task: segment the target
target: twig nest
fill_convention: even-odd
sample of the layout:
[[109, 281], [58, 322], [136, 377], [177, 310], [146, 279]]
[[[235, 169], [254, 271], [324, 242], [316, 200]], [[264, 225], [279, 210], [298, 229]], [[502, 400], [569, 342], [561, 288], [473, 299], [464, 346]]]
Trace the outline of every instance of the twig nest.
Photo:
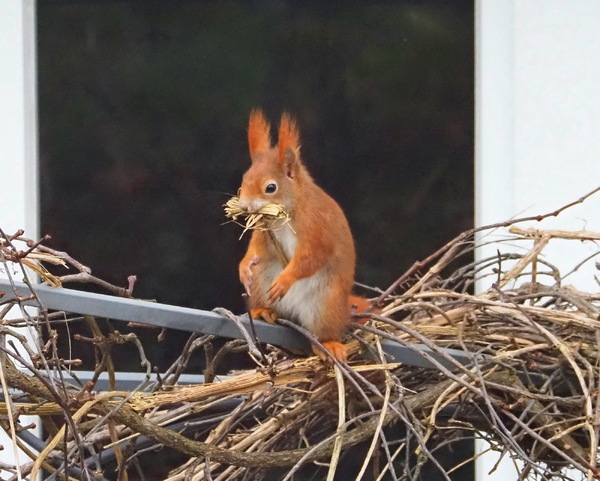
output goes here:
[[[241, 208], [239, 202], [239, 197], [234, 196], [224, 204], [225, 215], [233, 221], [244, 228], [240, 238], [249, 230], [260, 230], [265, 231], [278, 229], [282, 227], [290, 221], [290, 217], [281, 204], [270, 203], [264, 206], [258, 211], [254, 213], [249, 213]], [[237, 219], [243, 219], [243, 221]]]

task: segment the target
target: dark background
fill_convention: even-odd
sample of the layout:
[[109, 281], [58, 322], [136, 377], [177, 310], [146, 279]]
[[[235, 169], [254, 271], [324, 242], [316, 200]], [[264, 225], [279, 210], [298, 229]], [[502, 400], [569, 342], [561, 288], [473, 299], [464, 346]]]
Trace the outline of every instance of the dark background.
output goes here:
[[[298, 1], [212, 1], [160, 2], [40, 1], [38, 5], [38, 47], [42, 233], [52, 234], [52, 247], [63, 249], [91, 268], [96, 275], [123, 286], [129, 274], [138, 275], [135, 296], [178, 305], [207, 309], [222, 305], [236, 312], [243, 310], [237, 268], [248, 239], [238, 240], [241, 230], [233, 224], [224, 225], [222, 205], [236, 191], [249, 164], [246, 135], [248, 114], [253, 107], [261, 106], [275, 125], [284, 109], [295, 115], [302, 133], [302, 156], [317, 182], [341, 204], [353, 229], [358, 253], [356, 280], [384, 289], [417, 259], [421, 259], [473, 223], [473, 3], [465, 1], [370, 1], [350, 2]], [[177, 352], [178, 333], [171, 333], [152, 355], [152, 362], [163, 370]]]
[[[246, 139], [247, 116], [253, 107], [262, 107], [274, 124], [285, 109], [296, 117], [302, 133], [302, 155], [315, 180], [341, 204], [353, 230], [358, 251], [357, 280], [384, 289], [417, 259], [421, 259], [473, 224], [473, 187], [474, 7], [472, 1], [157, 1], [39, 1], [38, 6], [38, 54], [42, 232], [52, 235], [51, 247], [64, 250], [91, 268], [96, 275], [123, 286], [131, 273], [139, 277], [134, 296], [208, 310], [221, 305], [239, 313], [243, 308], [237, 269], [248, 239], [239, 240], [240, 228], [225, 222], [221, 205], [235, 192], [249, 163]], [[156, 332], [137, 328], [150, 360], [161, 371], [173, 361], [187, 335], [171, 330], [163, 343], [156, 342]], [[85, 368], [94, 368], [90, 346], [66, 342], [80, 327], [74, 326], [60, 337], [71, 356], [83, 358]], [[112, 352], [119, 370], [140, 370], [134, 347], [118, 347]], [[202, 372], [200, 355], [189, 371]]]
[[[178, 305], [208, 309], [221, 305], [238, 312], [243, 309], [237, 269], [248, 239], [239, 240], [240, 228], [225, 222], [221, 205], [236, 191], [249, 162], [246, 139], [247, 115], [256, 106], [262, 107], [275, 125], [284, 109], [296, 116], [302, 133], [302, 155], [316, 181], [342, 205], [353, 229], [358, 250], [357, 281], [384, 288], [413, 263], [472, 225], [473, 203], [473, 3], [464, 1], [344, 2], [301, 1], [69, 2], [38, 2], [38, 35], [42, 232], [52, 234], [52, 247], [66, 250], [101, 277], [124, 286], [130, 273], [139, 276], [134, 295]], [[153, 362], [163, 369], [177, 351], [163, 346], [153, 353]], [[165, 342], [176, 342], [175, 332]]]

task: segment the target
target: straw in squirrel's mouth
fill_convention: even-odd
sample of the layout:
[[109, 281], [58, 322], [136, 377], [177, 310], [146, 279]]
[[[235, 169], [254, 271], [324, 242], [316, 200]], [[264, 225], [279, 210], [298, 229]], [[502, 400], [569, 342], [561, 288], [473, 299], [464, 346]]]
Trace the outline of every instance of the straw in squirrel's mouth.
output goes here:
[[[224, 204], [225, 215], [234, 222], [245, 228], [240, 237], [241, 238], [247, 230], [277, 230], [290, 221], [290, 217], [282, 205], [271, 203], [267, 204], [254, 213], [249, 213], [241, 208], [239, 204], [239, 197], [234, 196]], [[244, 223], [238, 220], [238, 218], [244, 218]]]

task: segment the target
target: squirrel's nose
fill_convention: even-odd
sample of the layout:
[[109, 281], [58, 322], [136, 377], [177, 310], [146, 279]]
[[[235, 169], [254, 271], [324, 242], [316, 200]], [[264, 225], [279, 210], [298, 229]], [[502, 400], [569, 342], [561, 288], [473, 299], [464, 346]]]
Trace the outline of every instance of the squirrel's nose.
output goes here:
[[241, 197], [239, 201], [239, 207], [246, 212], [250, 214], [258, 212], [267, 202], [263, 200], [259, 199], [252, 199]]
[[248, 199], [242, 198], [240, 198], [239, 201], [239, 206], [243, 211], [248, 212], [249, 212], [249, 203]]

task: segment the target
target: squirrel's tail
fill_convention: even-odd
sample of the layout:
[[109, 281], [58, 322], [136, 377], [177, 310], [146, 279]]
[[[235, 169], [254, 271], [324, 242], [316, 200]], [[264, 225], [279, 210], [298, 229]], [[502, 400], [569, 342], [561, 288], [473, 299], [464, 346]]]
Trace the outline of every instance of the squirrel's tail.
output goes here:
[[[379, 313], [380, 309], [374, 307], [371, 301], [363, 297], [358, 296], [354, 295], [349, 295], [349, 304], [351, 308], [351, 314], [359, 313]], [[364, 324], [369, 318], [367, 317], [363, 317], [355, 319], [357, 323]]]

